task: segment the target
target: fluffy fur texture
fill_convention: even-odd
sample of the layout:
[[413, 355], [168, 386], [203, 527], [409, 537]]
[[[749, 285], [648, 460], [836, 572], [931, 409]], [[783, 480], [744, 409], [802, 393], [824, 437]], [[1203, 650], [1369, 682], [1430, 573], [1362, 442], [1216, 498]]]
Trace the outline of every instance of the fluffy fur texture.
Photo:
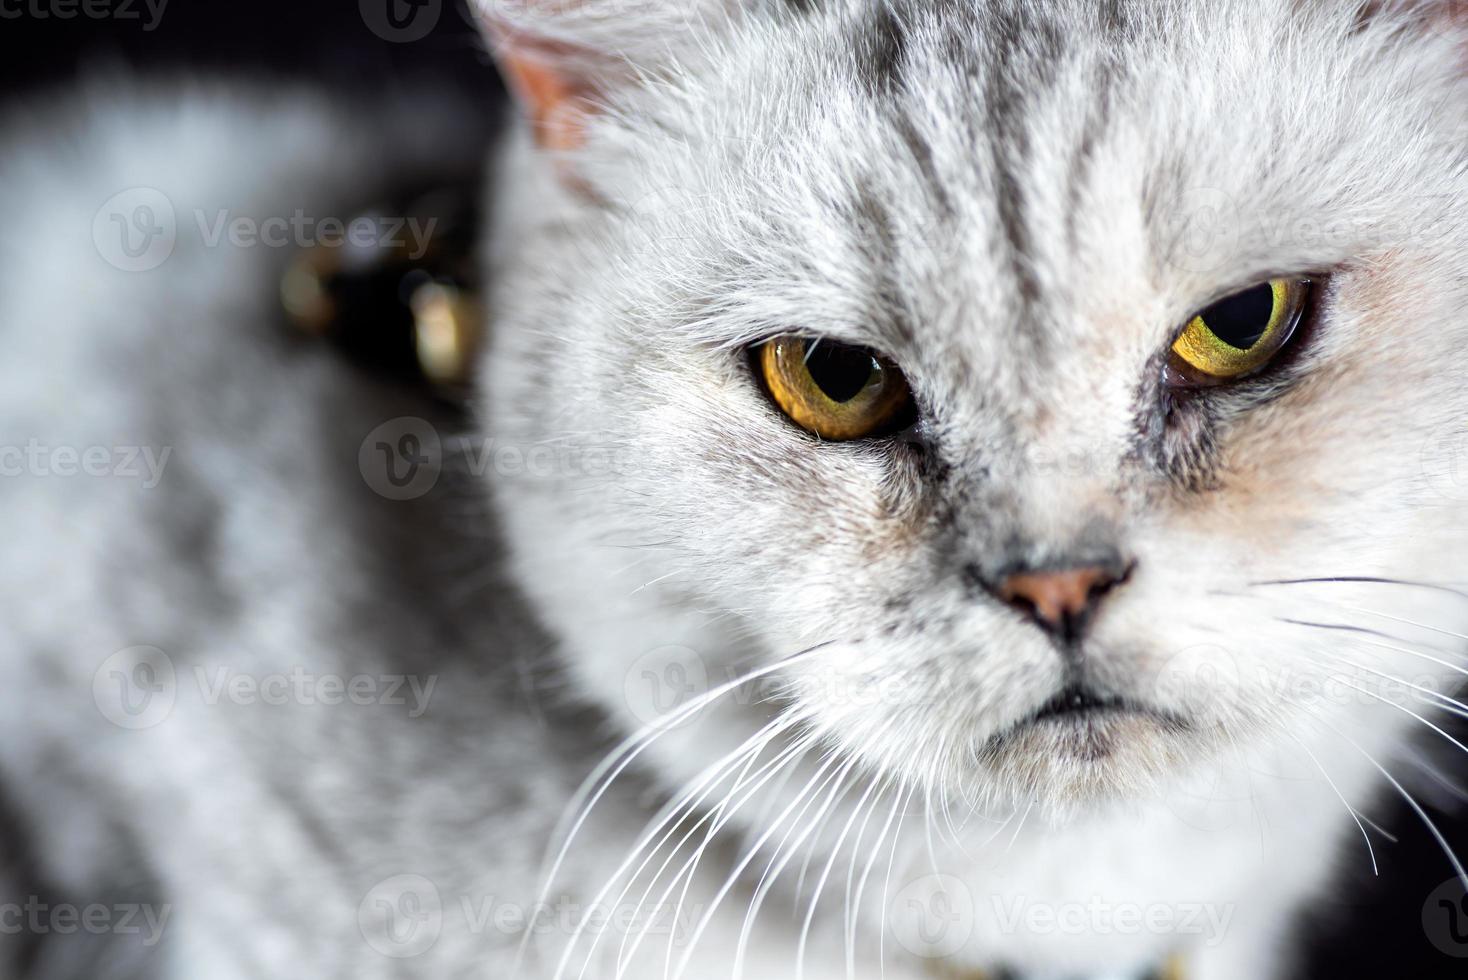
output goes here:
[[[629, 89], [612, 65], [600, 83], [606, 110], [592, 119], [566, 195], [529, 159], [515, 179], [544, 185], [533, 206], [510, 218], [495, 277], [502, 326], [485, 374], [491, 424], [517, 441], [613, 445], [630, 465], [615, 478], [498, 489], [521, 579], [566, 642], [568, 668], [594, 699], [625, 714], [625, 680], [656, 646], [686, 647], [689, 671], [722, 678], [802, 652], [768, 698], [669, 733], [647, 751], [671, 786], [683, 784], [782, 711], [857, 765], [823, 795], [817, 768], [790, 783], [840, 815], [910, 791], [969, 844], [999, 835], [1000, 847], [935, 858], [979, 893], [1177, 902], [1186, 893], [1238, 908], [1228, 943], [1199, 959], [1202, 976], [1266, 976], [1283, 915], [1329, 868], [1319, 844], [1357, 831], [1326, 780], [1361, 806], [1382, 776], [1370, 761], [1417, 722], [1399, 705], [1305, 693], [1337, 671], [1374, 693], [1387, 675], [1448, 691], [1463, 665], [1450, 640], [1468, 624], [1461, 593], [1395, 584], [1267, 585], [1312, 577], [1377, 577], [1456, 586], [1461, 520], [1425, 469], [1464, 413], [1462, 377], [1427, 350], [1451, 333], [1465, 297], [1465, 50], [1447, 9], [1288, 3], [1133, 4], [813, 3], [811, 11], [700, 13], [656, 54], [622, 18], [643, 82]], [[750, 342], [790, 330], [875, 347], [904, 367], [925, 417], [914, 443], [821, 445], [779, 416], [752, 380], [742, 352]], [[1209, 393], [1165, 415], [1160, 356], [1192, 310], [1269, 275], [1330, 274], [1297, 357], [1268, 383]], [[1067, 661], [1038, 630], [974, 586], [1000, 569], [1117, 555], [1136, 564], [1130, 582], [1106, 601], [1078, 663]], [[1178, 938], [1093, 937], [1062, 945], [984, 920], [967, 958], [1071, 969], [1159, 956]], [[1070, 672], [1163, 714], [1008, 731], [1064, 687]], [[543, 31], [605, 52], [612, 26], [579, 5]], [[1271, 827], [1262, 862], [1252, 809]], [[1303, 768], [1303, 782], [1259, 775]], [[1440, 704], [1414, 689], [1411, 710]], [[903, 830], [918, 851], [922, 819]]]
[[[86, 235], [99, 204], [131, 185], [159, 188], [179, 209], [328, 210], [422, 160], [383, 160], [331, 111], [193, 94], [70, 121], [48, 142], [17, 126], [0, 153], [8, 228], [0, 316], [10, 342], [3, 393], [5, 444], [173, 446], [169, 471], [149, 492], [121, 481], [6, 480], [4, 780], [24, 854], [8, 891], [171, 906], [162, 944], [38, 937], [13, 968], [57, 977], [137, 962], [137, 975], [223, 978], [281, 975], [563, 977], [916, 977], [1006, 966], [1036, 976], [1136, 974], [1182, 952], [1199, 980], [1276, 976], [1288, 966], [1290, 917], [1340, 860], [1368, 860], [1370, 810], [1464, 671], [1466, 494], [1453, 470], [1468, 394], [1454, 354], [1468, 297], [1468, 75], [1455, 4], [981, 2], [485, 3], [484, 11], [554, 49], [596, 99], [583, 147], [551, 169], [523, 132], [505, 146], [487, 235], [494, 339], [484, 362], [481, 432], [500, 446], [551, 450], [554, 466], [446, 483], [417, 502], [384, 501], [360, 480], [357, 449], [382, 420], [431, 412], [279, 336], [269, 322], [278, 254], [183, 247], [158, 271], [131, 275], [103, 265]], [[822, 445], [784, 421], [758, 388], [744, 352], [750, 342], [790, 330], [867, 344], [893, 357], [911, 380], [925, 420], [910, 440]], [[185, 678], [196, 668], [441, 677], [430, 708], [210, 705], [181, 691], [170, 718], [137, 732], [100, 718], [92, 684], [109, 655], [141, 644], [162, 649]], [[1211, 392], [1164, 412], [1159, 365], [1180, 323], [1208, 301], [1268, 276], [1328, 273], [1306, 338], [1268, 382]], [[1070, 657], [975, 584], [1009, 567], [1117, 554], [1136, 565]], [[681, 909], [677, 934], [640, 940], [642, 920], [603, 933], [558, 922], [525, 936], [482, 915], [542, 898], [570, 905]], [[1074, 677], [1147, 709], [1073, 723], [1022, 724]], [[532, 698], [515, 668], [546, 655], [562, 697]], [[1063, 912], [1086, 905], [1079, 929], [1024, 926], [1025, 909]], [[433, 927], [431, 945], [392, 945], [395, 914]], [[578, 795], [607, 733], [630, 740]], [[1118, 928], [1116, 911], [1135, 906], [1174, 927]], [[498, 530], [461, 525], [488, 492]]]

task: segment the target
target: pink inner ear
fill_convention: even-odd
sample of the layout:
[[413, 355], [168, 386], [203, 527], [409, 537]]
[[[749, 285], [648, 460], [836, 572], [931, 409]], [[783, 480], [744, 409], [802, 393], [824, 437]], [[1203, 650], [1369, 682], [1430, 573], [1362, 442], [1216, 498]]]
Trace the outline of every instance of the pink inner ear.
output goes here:
[[486, 25], [497, 62], [510, 89], [532, 124], [538, 144], [550, 151], [567, 151], [579, 148], [583, 141], [583, 122], [594, 87], [572, 67], [580, 60], [571, 45], [534, 36], [487, 16]]

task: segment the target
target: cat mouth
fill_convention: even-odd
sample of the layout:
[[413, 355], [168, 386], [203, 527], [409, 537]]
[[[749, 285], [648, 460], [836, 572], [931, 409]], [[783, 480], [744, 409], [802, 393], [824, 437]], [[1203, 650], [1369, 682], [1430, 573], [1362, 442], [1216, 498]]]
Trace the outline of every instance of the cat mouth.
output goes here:
[[1144, 713], [1146, 709], [1124, 698], [1100, 693], [1081, 685], [1070, 685], [1058, 693], [1024, 720], [1021, 724], [1042, 722], [1057, 719], [1076, 719], [1092, 715], [1121, 712]]
[[1187, 720], [1147, 701], [1106, 691], [1077, 680], [989, 737], [978, 757], [982, 766], [1033, 799], [1050, 799], [1070, 805], [1086, 800], [1099, 801], [1131, 797], [1153, 791], [1153, 780], [1188, 764], [1192, 745], [1188, 735], [1195, 728]]
[[1043, 726], [1086, 727], [1112, 719], [1121, 720], [1127, 717], [1143, 721], [1151, 721], [1169, 730], [1179, 731], [1188, 727], [1182, 719], [1170, 713], [1136, 700], [1099, 691], [1083, 683], [1073, 683], [1068, 685], [1039, 707], [994, 737], [996, 742], [1001, 742], [1024, 730]]

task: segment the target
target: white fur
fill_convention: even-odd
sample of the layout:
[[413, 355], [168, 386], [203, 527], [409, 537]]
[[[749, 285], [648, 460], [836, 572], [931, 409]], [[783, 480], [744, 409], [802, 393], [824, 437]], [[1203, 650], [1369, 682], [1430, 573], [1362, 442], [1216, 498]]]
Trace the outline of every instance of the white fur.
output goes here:
[[[139, 976], [509, 976], [519, 937], [475, 929], [463, 909], [619, 890], [647, 818], [767, 723], [791, 723], [749, 769], [729, 768], [676, 828], [697, 845], [713, 819], [731, 818], [705, 849], [685, 907], [701, 910], [759, 844], [691, 955], [687, 976], [727, 976], [743, 946], [745, 976], [791, 978], [817, 886], [804, 978], [846, 977], [846, 890], [853, 881], [854, 974], [911, 980], [929, 972], [910, 922], [933, 873], [944, 875], [965, 933], [944, 968], [1016, 966], [1037, 976], [1135, 973], [1181, 951], [1200, 980], [1276, 976], [1288, 961], [1290, 916], [1341, 862], [1369, 860], [1356, 820], [1392, 789], [1365, 754], [1400, 774], [1399, 741], [1435, 709], [1398, 688], [1399, 706], [1310, 694], [1349, 657], [1362, 687], [1398, 674], [1446, 690], [1461, 674], [1468, 599], [1441, 589], [1346, 583], [1265, 587], [1258, 582], [1311, 576], [1384, 576], [1463, 588], [1464, 500], [1450, 468], [1467, 397], [1455, 356], [1468, 303], [1464, 84], [1454, 30], [1423, 5], [1391, 5], [1359, 29], [1337, 4], [1138, 3], [1142, 37], [1125, 48], [1077, 208], [1063, 191], [1097, 97], [1094, 70], [1118, 54], [1085, 4], [1054, 4], [1072, 45], [1029, 109], [1021, 203], [1040, 302], [1022, 331], [994, 180], [1013, 144], [980, 125], [993, 78], [957, 71], [915, 24], [900, 109], [926, 143], [955, 213], [938, 214], [907, 141], [852, 78], [850, 35], [869, 5], [853, 2], [806, 16], [709, 4], [685, 19], [652, 2], [547, 28], [633, 63], [577, 66], [616, 79], [564, 186], [521, 133], [507, 149], [489, 243], [493, 344], [484, 364], [484, 434], [505, 446], [555, 448], [559, 469], [492, 482], [513, 573], [464, 595], [493, 555], [431, 519], [460, 505], [384, 506], [355, 475], [356, 445], [384, 418], [432, 411], [274, 333], [275, 254], [183, 248], [155, 274], [126, 274], [101, 264], [89, 232], [107, 196], [139, 183], [160, 189], [179, 207], [341, 208], [411, 161], [389, 154], [330, 108], [205, 93], [95, 99], [90, 111], [9, 124], [2, 165], [6, 442], [172, 445], [174, 463], [154, 496], [126, 485], [15, 479], [6, 490], [4, 776], [53, 882], [83, 899], [146, 877], [177, 910], [169, 940]], [[1179, 487], [1134, 457], [1135, 394], [1182, 319], [1218, 295], [1266, 275], [1335, 270], [1300, 383], [1265, 405], [1220, 402], [1215, 485]], [[1057, 552], [1099, 520], [1139, 564], [1097, 622], [1088, 657], [1099, 681], [1193, 719], [1189, 736], [1137, 722], [1092, 760], [1040, 735], [990, 759], [971, 750], [1049, 698], [1060, 677], [1056, 653], [1034, 628], [960, 585], [949, 558], [992, 554], [1000, 530]], [[952, 473], [944, 497], [893, 447], [817, 445], [778, 416], [754, 383], [742, 347], [790, 329], [875, 345], [903, 365]], [[106, 656], [139, 643], [163, 647], [180, 667], [436, 672], [445, 693], [430, 714], [217, 711], [182, 700], [169, 722], [138, 734], [99, 720], [90, 687]], [[617, 738], [647, 724], [646, 674], [716, 691], [726, 677], [766, 672], [753, 692], [730, 693], [651, 744], [602, 797], [547, 884], [537, 868], [555, 818], [602, 750], [601, 732], [559, 703], [527, 711], [516, 670], [544, 647], [549, 630], [569, 692], [607, 713]], [[416, 958], [386, 959], [363, 938], [356, 917], [381, 880], [426, 877], [445, 900], [442, 937]], [[1101, 926], [1092, 902], [1165, 914], [1205, 908], [1224, 933]], [[528, 947], [526, 980], [573, 976], [589, 937], [552, 929]], [[1204, 263], [1160, 232], [1221, 201], [1224, 221]], [[740, 781], [791, 743], [806, 749], [736, 808]], [[770, 859], [789, 858], [747, 944], [739, 933]], [[857, 188], [884, 204], [894, 245], [879, 255]], [[1032, 908], [1080, 916], [1077, 930], [1005, 925]], [[643, 944], [626, 977], [663, 977], [663, 946]], [[650, 892], [677, 898], [685, 848]], [[1283, 619], [1363, 626], [1395, 637], [1319, 631]], [[610, 979], [610, 935], [586, 975]], [[1308, 220], [1350, 229], [1327, 238], [1304, 231]], [[828, 775], [807, 811], [791, 800]], [[640, 898], [664, 851], [628, 892]]]
[[[1298, 690], [1353, 665], [1350, 683], [1376, 691], [1384, 673], [1450, 692], [1462, 670], [1467, 608], [1461, 594], [1401, 585], [1260, 586], [1259, 582], [1321, 576], [1384, 576], [1461, 588], [1462, 519], [1436, 453], [1465, 407], [1461, 373], [1437, 355], [1465, 300], [1465, 124], [1460, 36], [1436, 9], [1400, 7], [1359, 24], [1344, 6], [1276, 3], [1139, 4], [1139, 38], [1118, 51], [1085, 4], [1049, 6], [1070, 49], [1040, 78], [1012, 79], [1033, 101], [1022, 121], [1029, 153], [1018, 181], [1045, 339], [1017, 330], [1018, 285], [1000, 258], [995, 160], [1019, 149], [983, 127], [989, 80], [945, 61], [943, 40], [913, 23], [899, 113], [882, 116], [852, 75], [849, 38], [869, 5], [853, 3], [803, 19], [711, 18], [652, 60], [639, 87], [610, 87], [572, 168], [593, 190], [566, 192], [523, 145], [514, 172], [525, 195], [495, 235], [499, 336], [484, 373], [494, 432], [516, 441], [617, 446], [630, 465], [614, 475], [497, 488], [523, 582], [562, 638], [567, 666], [592, 700], [625, 715], [627, 685], [656, 647], [687, 647], [692, 671], [718, 678], [828, 643], [787, 670], [781, 706], [859, 763], [855, 786], [915, 786], [919, 812], [897, 843], [898, 884], [935, 870], [960, 878], [977, 901], [975, 934], [957, 962], [1065, 971], [1146, 964], [1181, 950], [1205, 979], [1271, 975], [1286, 962], [1290, 912], [1327, 879], [1335, 859], [1368, 860], [1350, 806], [1367, 811], [1386, 782], [1370, 759], [1401, 769], [1393, 744], [1442, 702], [1384, 704], [1364, 694], [1318, 701]], [[984, 555], [1006, 532], [1060, 551], [1097, 521], [1115, 529], [1138, 572], [1106, 605], [1086, 655], [1103, 684], [1190, 715], [1201, 729], [1185, 736], [1130, 728], [1107, 760], [1078, 759], [1038, 736], [995, 764], [979, 764], [971, 750], [1049, 698], [1061, 685], [1059, 658], [1037, 630], [964, 590], [950, 552]], [[1137, 389], [1181, 322], [1213, 299], [1269, 276], [1332, 271], [1305, 380], [1280, 399], [1248, 410], [1222, 396], [1217, 484], [1202, 492], [1172, 487], [1133, 458]], [[815, 445], [767, 404], [740, 354], [748, 342], [792, 330], [875, 346], [904, 367], [963, 493], [955, 520], [938, 527], [940, 501], [899, 455], [879, 447]], [[1050, 907], [1091, 896], [1144, 906], [1198, 900], [1237, 913], [1216, 944], [1189, 935], [1004, 931], [991, 904], [1024, 897]], [[719, 706], [648, 750], [669, 787], [680, 786], [765, 723], [774, 707], [759, 699], [751, 707]], [[1070, 212], [1064, 184], [1098, 98], [1096, 68], [1120, 62], [1078, 209]], [[893, 115], [920, 133], [958, 214], [940, 215]], [[1164, 682], [1178, 669], [1223, 677], [1206, 702], [1170, 701]], [[874, 228], [852, 204], [861, 189], [881, 200], [897, 246], [873, 260]], [[1206, 207], [1221, 209], [1208, 250], [1184, 255], [1175, 233]], [[1399, 639], [1309, 629], [1284, 619], [1371, 627]], [[924, 824], [941, 839], [931, 859]]]

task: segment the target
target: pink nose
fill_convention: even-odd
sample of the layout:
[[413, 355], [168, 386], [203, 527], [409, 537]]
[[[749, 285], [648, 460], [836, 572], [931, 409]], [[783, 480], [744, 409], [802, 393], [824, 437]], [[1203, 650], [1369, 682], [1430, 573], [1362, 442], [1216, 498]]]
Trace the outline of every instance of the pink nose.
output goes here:
[[998, 585], [997, 594], [1002, 600], [1030, 614], [1048, 631], [1070, 633], [1078, 631], [1093, 611], [1098, 601], [1120, 581], [1120, 576], [1102, 565], [1042, 572], [1028, 572], [1009, 575]]

